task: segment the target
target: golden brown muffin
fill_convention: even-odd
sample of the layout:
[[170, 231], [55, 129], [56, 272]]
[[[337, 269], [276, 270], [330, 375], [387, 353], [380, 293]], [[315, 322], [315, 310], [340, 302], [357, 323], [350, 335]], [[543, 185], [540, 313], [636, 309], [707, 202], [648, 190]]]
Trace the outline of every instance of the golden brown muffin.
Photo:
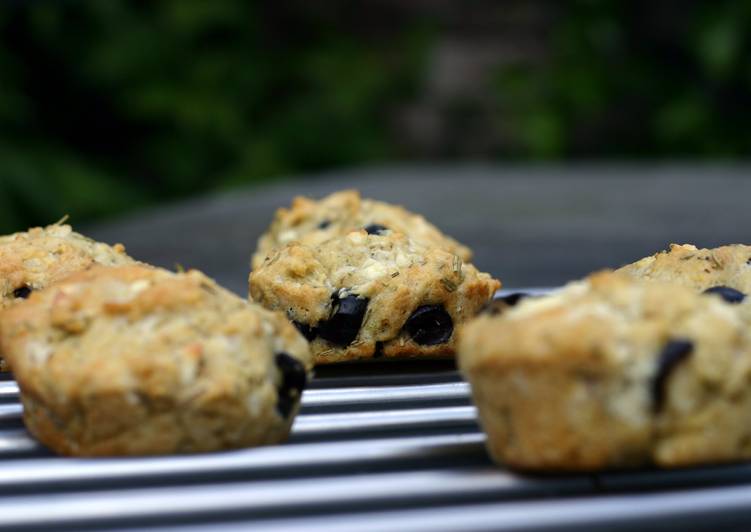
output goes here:
[[345, 235], [355, 230], [365, 229], [371, 233], [377, 233], [384, 229], [388, 229], [403, 233], [426, 247], [440, 248], [457, 255], [464, 261], [471, 260], [471, 250], [448, 236], [443, 234], [423, 217], [408, 211], [402, 207], [370, 199], [361, 199], [359, 191], [347, 190], [334, 193], [318, 201], [303, 197], [295, 197], [290, 208], [280, 208], [276, 213], [273, 221], [267, 232], [259, 238], [257, 249], [252, 258], [252, 269], [260, 267], [265, 258], [271, 255], [274, 250], [294, 241], [308, 245], [315, 246], [331, 238]]
[[311, 363], [307, 343], [282, 314], [273, 313], [233, 295], [196, 270], [178, 274], [139, 265], [116, 267], [98, 267], [72, 276], [5, 310], [0, 342], [20, 386], [26, 426], [34, 436], [57, 453], [80, 456], [133, 455], [196, 452], [275, 443], [287, 437]]
[[451, 356], [454, 352], [454, 327], [474, 316], [500, 286], [500, 282], [443, 249], [425, 247], [404, 235], [388, 230], [374, 235], [361, 230], [327, 241], [315, 247], [294, 242], [277, 251], [251, 274], [249, 279], [251, 299], [270, 309], [285, 312], [311, 342], [312, 353], [317, 364], [378, 357], [422, 357]]
[[[136, 262], [125, 253], [125, 249], [120, 243], [112, 246], [89, 239], [73, 231], [69, 225], [55, 224], [44, 228], [38, 227], [10, 235], [0, 237], [0, 309], [28, 296], [33, 291], [40, 290], [62, 279], [75, 272], [85, 270], [97, 264], [111, 266], [128, 264]], [[7, 371], [7, 366], [0, 358], [0, 371]]]
[[593, 470], [649, 464], [670, 467], [751, 459], [751, 336], [735, 307], [719, 298], [698, 293], [681, 285], [657, 282], [647, 283], [616, 273], [602, 271], [546, 297], [524, 299], [518, 305], [495, 316], [482, 315], [460, 331], [458, 360], [461, 370], [470, 383], [491, 456], [500, 463], [529, 470]]
[[668, 251], [662, 251], [621, 268], [618, 271], [646, 281], [666, 281], [684, 285], [696, 291], [702, 291], [718, 287], [727, 287], [747, 294], [751, 293], [751, 246], [738, 244], [722, 246], [712, 249], [700, 249], [690, 244], [671, 244]]

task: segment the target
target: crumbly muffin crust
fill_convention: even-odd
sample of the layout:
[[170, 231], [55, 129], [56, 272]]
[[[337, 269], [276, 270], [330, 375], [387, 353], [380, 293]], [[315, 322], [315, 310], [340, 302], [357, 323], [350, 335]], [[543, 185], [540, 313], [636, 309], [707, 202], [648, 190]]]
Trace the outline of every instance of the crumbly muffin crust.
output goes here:
[[618, 273], [603, 272], [569, 285], [551, 296], [525, 299], [499, 315], [483, 315], [461, 329], [458, 358], [461, 370], [470, 383], [491, 456], [499, 463], [530, 470], [592, 470], [648, 464], [670, 467], [751, 459], [751, 337], [736, 307], [716, 297], [699, 294], [683, 285], [656, 282], [643, 282]]
[[[26, 231], [0, 237], [0, 310], [28, 296], [31, 292], [40, 290], [62, 279], [75, 272], [85, 270], [97, 264], [112, 266], [129, 264], [136, 262], [125, 253], [125, 249], [122, 244], [109, 245], [94, 241], [73, 231], [70, 225], [59, 223], [42, 228], [37, 226]], [[0, 358], [0, 371], [7, 371], [7, 364]]]
[[501, 283], [443, 249], [427, 248], [402, 234], [388, 231], [373, 235], [361, 230], [327, 241], [314, 247], [294, 242], [278, 250], [249, 276], [250, 298], [270, 309], [282, 311], [308, 335], [316, 364], [377, 357], [450, 356], [454, 351], [453, 327], [471, 318], [493, 295]]
[[700, 249], [690, 244], [670, 244], [668, 251], [662, 251], [623, 267], [616, 271], [647, 281], [670, 282], [678, 283], [698, 291], [703, 291], [716, 286], [726, 286], [740, 291], [746, 294], [751, 294], [751, 246], [739, 244], [728, 245], [710, 249]]
[[196, 270], [178, 274], [139, 265], [98, 267], [74, 275], [4, 310], [1, 344], [20, 387], [26, 426], [41, 442], [60, 454], [84, 456], [157, 454], [206, 451], [272, 443], [283, 440], [288, 434], [297, 406], [307, 370], [311, 367], [308, 345], [283, 315], [267, 311], [230, 293]]
[[402, 207], [370, 199], [362, 199], [359, 192], [354, 190], [346, 190], [334, 193], [318, 201], [304, 197], [294, 197], [290, 208], [278, 208], [269, 230], [261, 236], [251, 262], [253, 270], [261, 265], [265, 258], [271, 255], [274, 250], [294, 241], [313, 246], [317, 245], [334, 237], [343, 236], [352, 231], [368, 227], [373, 231], [382, 227], [404, 233], [414, 240], [426, 246], [444, 249], [466, 261], [471, 260], [471, 250], [443, 233], [422, 216], [411, 212]]

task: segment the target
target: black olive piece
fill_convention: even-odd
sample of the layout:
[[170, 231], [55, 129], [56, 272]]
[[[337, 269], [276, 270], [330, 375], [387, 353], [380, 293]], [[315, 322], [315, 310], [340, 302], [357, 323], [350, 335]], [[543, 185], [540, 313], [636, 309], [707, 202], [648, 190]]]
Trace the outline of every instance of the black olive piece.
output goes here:
[[337, 293], [332, 295], [332, 312], [329, 319], [318, 324], [318, 333], [320, 337], [338, 346], [347, 346], [357, 337], [369, 302], [368, 298], [360, 298], [355, 295], [349, 295], [340, 299]]
[[673, 370], [693, 352], [693, 344], [690, 340], [677, 339], [669, 341], [665, 346], [659, 356], [657, 370], [656, 374], [652, 382], [652, 387], [651, 391], [653, 400], [653, 406], [656, 413], [660, 411], [663, 405], [664, 401], [667, 381]]
[[370, 224], [366, 226], [365, 225], [364, 230], [369, 234], [374, 235], [379, 235], [384, 231], [388, 230], [388, 228], [382, 225], [378, 224]]
[[292, 321], [293, 324], [297, 329], [309, 342], [314, 340], [318, 334], [318, 330], [315, 327], [293, 320]]
[[322, 220], [318, 225], [318, 229], [322, 229], [321, 230], [328, 228], [331, 224], [331, 221], [329, 220]]
[[506, 303], [509, 306], [514, 306], [520, 301], [525, 298], [530, 297], [530, 294], [522, 292], [515, 292], [510, 294], [500, 297], [494, 299], [494, 301], [498, 301]]
[[373, 358], [379, 358], [384, 356], [383, 347], [383, 342], [378, 341], [375, 345], [375, 350], [373, 356]]
[[716, 286], [707, 289], [703, 292], [706, 294], [714, 294], [718, 295], [727, 302], [732, 304], [736, 304], [742, 302], [745, 298], [745, 294], [735, 289], [725, 286]]
[[508, 304], [499, 300], [492, 300], [487, 303], [480, 309], [479, 314], [494, 316], [500, 314], [508, 308]]
[[304, 366], [300, 361], [286, 353], [282, 352], [275, 355], [275, 363], [282, 374], [282, 381], [278, 391], [277, 411], [285, 418], [289, 416], [297, 402], [298, 402], [307, 383], [307, 374]]
[[16, 298], [20, 298], [25, 299], [29, 297], [32, 291], [32, 290], [29, 286], [25, 285], [18, 288], [13, 291], [13, 296]]
[[406, 331], [415, 342], [421, 345], [437, 345], [447, 342], [453, 333], [453, 322], [450, 316], [442, 306], [438, 305], [425, 305], [417, 308], [408, 319], [403, 327]]
[[523, 299], [531, 296], [530, 294], [522, 292], [516, 292], [504, 296], [495, 298], [487, 303], [480, 311], [481, 314], [485, 314], [493, 316], [500, 314], [509, 308], [514, 306]]

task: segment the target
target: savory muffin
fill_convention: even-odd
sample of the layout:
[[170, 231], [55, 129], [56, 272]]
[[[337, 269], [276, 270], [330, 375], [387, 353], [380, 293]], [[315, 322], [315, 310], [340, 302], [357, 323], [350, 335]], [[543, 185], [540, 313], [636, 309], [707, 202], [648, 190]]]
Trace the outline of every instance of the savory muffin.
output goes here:
[[751, 459], [751, 335], [736, 305], [675, 283], [647, 282], [616, 273], [602, 271], [549, 296], [523, 299], [511, 308], [481, 316], [460, 331], [458, 360], [461, 370], [470, 383], [482, 426], [487, 433], [487, 447], [495, 460], [514, 467], [538, 470], [592, 470], [648, 464], [669, 467]]
[[310, 340], [315, 363], [322, 364], [356, 359], [451, 356], [454, 352], [454, 328], [474, 316], [488, 301], [500, 286], [499, 282], [442, 248], [427, 247], [401, 233], [385, 230], [372, 234], [360, 229], [314, 246], [293, 242], [278, 250], [251, 273], [249, 281], [251, 298], [267, 308], [284, 312]]
[[317, 245], [331, 238], [344, 236], [352, 231], [363, 229], [370, 234], [377, 234], [385, 230], [404, 233], [413, 240], [427, 247], [443, 249], [458, 256], [464, 261], [471, 260], [471, 250], [443, 233], [423, 217], [398, 206], [370, 199], [362, 199], [356, 190], [346, 190], [334, 193], [318, 201], [303, 197], [295, 197], [290, 208], [280, 208], [276, 213], [273, 221], [267, 232], [259, 238], [257, 249], [252, 258], [252, 269], [258, 268], [276, 249], [294, 241], [311, 246]]
[[10, 363], [20, 387], [26, 426], [34, 436], [57, 453], [82, 456], [159, 454], [206, 451], [275, 443], [287, 438], [311, 364], [307, 342], [282, 315], [265, 310], [226, 291], [200, 272], [175, 273], [139, 265], [96, 267], [74, 275], [3, 311], [2, 348]]

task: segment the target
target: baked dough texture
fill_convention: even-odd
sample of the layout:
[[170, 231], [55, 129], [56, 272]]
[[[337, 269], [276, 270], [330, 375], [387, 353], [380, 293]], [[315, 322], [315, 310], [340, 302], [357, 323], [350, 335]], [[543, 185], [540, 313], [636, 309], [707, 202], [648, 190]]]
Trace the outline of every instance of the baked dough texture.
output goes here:
[[55, 224], [49, 226], [32, 228], [27, 231], [0, 237], [0, 308], [8, 306], [19, 298], [13, 293], [26, 288], [32, 291], [39, 290], [75, 272], [87, 269], [97, 264], [113, 266], [136, 262], [125, 253], [125, 248], [120, 243], [112, 246], [92, 240], [73, 231], [69, 224]]
[[313, 246], [320, 244], [334, 237], [344, 236], [352, 231], [369, 227], [371, 231], [383, 228], [403, 233], [419, 243], [432, 248], [441, 248], [459, 256], [464, 261], [470, 261], [472, 252], [465, 246], [443, 233], [421, 215], [415, 214], [401, 207], [370, 199], [362, 199], [359, 192], [354, 190], [346, 190], [334, 193], [318, 201], [304, 197], [296, 197], [289, 208], [278, 208], [269, 230], [260, 237], [256, 251], [252, 258], [251, 264], [253, 269], [260, 267], [266, 257], [270, 256], [274, 250], [294, 241]]
[[751, 340], [748, 327], [735, 305], [675, 283], [646, 282], [621, 274], [602, 271], [546, 297], [524, 299], [516, 306], [497, 315], [483, 315], [461, 329], [457, 356], [461, 370], [470, 383], [490, 454], [496, 461], [517, 468], [533, 470], [594, 470], [655, 464], [663, 468], [751, 459]]
[[96, 267], [74, 275], [4, 310], [1, 345], [20, 386], [24, 421], [31, 433], [49, 448], [61, 454], [83, 456], [164, 454], [206, 451], [275, 443], [287, 438], [311, 364], [307, 343], [283, 315], [271, 312], [231, 294], [197, 271], [177, 274], [139, 264], [116, 267]]
[[374, 235], [360, 229], [314, 246], [293, 242], [278, 250], [251, 273], [249, 280], [251, 298], [267, 308], [284, 312], [310, 340], [313, 356], [317, 364], [383, 357], [390, 358], [451, 356], [454, 352], [454, 327], [474, 316], [500, 286], [499, 282], [444, 249], [426, 247], [403, 234], [388, 230]]
[[[88, 269], [98, 264], [112, 266], [130, 264], [136, 262], [125, 253], [125, 249], [120, 243], [113, 246], [91, 240], [73, 231], [70, 225], [59, 223], [42, 228], [38, 227], [22, 232], [0, 237], [0, 310], [28, 296], [31, 292], [40, 290], [76, 272]], [[0, 371], [7, 371], [7, 364], [0, 358]]]
[[710, 249], [700, 249], [690, 244], [670, 244], [668, 251], [662, 251], [616, 270], [645, 281], [670, 282], [678, 283], [698, 291], [702, 291], [719, 286], [724, 286], [738, 290], [746, 294], [751, 294], [751, 246], [739, 244], [728, 245]]

